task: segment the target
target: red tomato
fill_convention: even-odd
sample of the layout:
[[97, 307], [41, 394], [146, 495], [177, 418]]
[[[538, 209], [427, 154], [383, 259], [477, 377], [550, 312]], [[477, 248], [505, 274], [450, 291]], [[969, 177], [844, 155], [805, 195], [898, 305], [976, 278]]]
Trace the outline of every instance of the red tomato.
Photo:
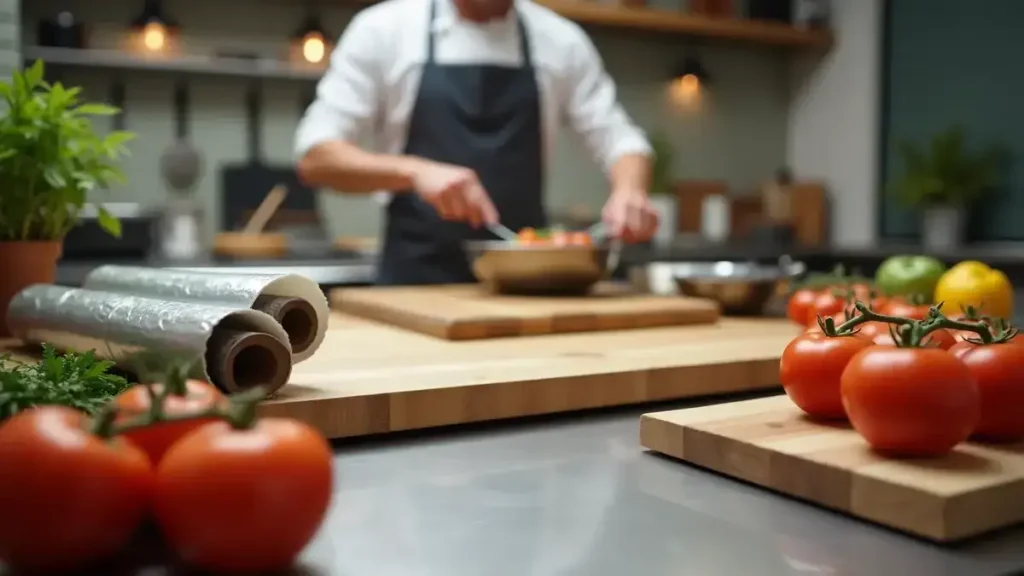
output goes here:
[[806, 326], [813, 326], [817, 321], [818, 316], [824, 317], [837, 315], [841, 315], [849, 303], [832, 293], [832, 291], [826, 291], [819, 294], [808, 311], [808, 315], [805, 322]]
[[924, 320], [927, 316], [930, 310], [930, 305], [925, 304], [917, 305], [910, 304], [903, 300], [893, 299], [888, 302], [883, 313], [887, 315], [916, 320]]
[[873, 448], [882, 452], [903, 456], [930, 456], [944, 454], [969, 437], [977, 424], [980, 412], [980, 400], [977, 382], [965, 363], [946, 351], [935, 348], [900, 348], [885, 346], [871, 346], [851, 358], [841, 378], [841, 390], [843, 405], [852, 425]]
[[787, 317], [794, 322], [803, 325], [808, 325], [808, 318], [812, 307], [819, 293], [816, 291], [808, 289], [798, 289], [790, 297], [787, 304]]
[[332, 455], [328, 443], [318, 432], [306, 425], [293, 420], [268, 418], [257, 421], [252, 428], [235, 430], [226, 421], [207, 424], [183, 438], [168, 451], [158, 468], [156, 504], [157, 519], [169, 543], [189, 565], [214, 572], [255, 572], [280, 570], [290, 566], [317, 531], [328, 509], [332, 490]]
[[973, 435], [977, 438], [994, 441], [1014, 441], [1024, 438], [1024, 372], [1024, 347], [1011, 341], [986, 345], [960, 341], [949, 352], [965, 363], [977, 381], [980, 397], [980, 418]]
[[872, 345], [871, 341], [858, 335], [833, 337], [828, 337], [822, 334], [807, 334], [796, 337], [784, 350], [780, 363], [780, 381], [790, 399], [800, 408], [810, 416], [825, 419], [845, 418], [840, 393], [840, 378], [849, 360], [858, 352]]
[[[942, 350], [949, 350], [957, 341], [953, 333], [945, 329], [939, 329], [928, 334], [922, 342], [924, 346], [936, 347]], [[895, 347], [896, 343], [892, 338], [891, 333], [887, 331], [877, 333], [873, 338], [874, 344], [881, 346], [886, 346]]]
[[0, 428], [0, 561], [27, 571], [65, 571], [85, 566], [113, 556], [126, 546], [148, 512], [154, 488], [154, 473], [148, 458], [142, 450], [121, 439], [101, 439], [88, 432], [89, 420], [86, 415], [66, 407], [48, 406], [28, 410], [11, 417]]
[[[166, 451], [179, 439], [196, 428], [216, 420], [212, 418], [180, 421], [158, 424], [150, 427], [136, 428], [123, 434], [146, 452], [154, 464], [158, 464]], [[172, 416], [196, 413], [214, 407], [223, 401], [224, 397], [213, 385], [197, 380], [188, 380], [186, 384], [186, 395], [168, 395], [163, 405], [165, 413]], [[140, 385], [128, 389], [115, 399], [115, 404], [118, 408], [122, 417], [121, 421], [143, 414], [150, 408], [150, 399], [145, 387]], [[162, 385], [156, 383], [153, 387], [155, 393], [162, 391]]]

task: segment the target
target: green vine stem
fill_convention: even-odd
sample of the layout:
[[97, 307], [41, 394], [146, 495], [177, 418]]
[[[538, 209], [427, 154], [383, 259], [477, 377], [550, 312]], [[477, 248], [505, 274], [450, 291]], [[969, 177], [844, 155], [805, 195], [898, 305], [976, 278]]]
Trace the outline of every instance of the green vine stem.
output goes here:
[[207, 409], [178, 414], [167, 414], [164, 409], [165, 400], [169, 395], [169, 386], [163, 386], [160, 392], [155, 392], [153, 384], [144, 384], [151, 399], [150, 409], [145, 413], [121, 422], [117, 422], [118, 410], [113, 404], [107, 405], [94, 419], [90, 430], [94, 435], [104, 438], [113, 437], [135, 429], [150, 427], [158, 424], [208, 419], [216, 419], [228, 422], [234, 429], [249, 429], [256, 423], [256, 407], [267, 395], [267, 390], [262, 387], [256, 387], [231, 397], [226, 406], [218, 405]]

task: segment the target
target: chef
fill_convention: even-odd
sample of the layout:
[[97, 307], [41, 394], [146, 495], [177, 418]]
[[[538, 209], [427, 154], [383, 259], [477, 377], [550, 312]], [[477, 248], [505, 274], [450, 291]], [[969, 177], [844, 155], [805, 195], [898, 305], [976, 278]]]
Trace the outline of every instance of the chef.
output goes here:
[[529, 0], [387, 0], [359, 12], [347, 27], [331, 57], [330, 66], [318, 85], [317, 95], [297, 128], [296, 145], [299, 175], [308, 184], [356, 194], [390, 191], [378, 282], [387, 286], [472, 282], [474, 278], [461, 245], [467, 238], [494, 238], [485, 225], [499, 222], [514, 230], [547, 226], [542, 190], [559, 128], [564, 123], [579, 135], [610, 181], [611, 192], [601, 216], [613, 234], [630, 243], [651, 238], [658, 222], [647, 195], [652, 151], [648, 141], [616, 101], [616, 89], [591, 41], [578, 25]]

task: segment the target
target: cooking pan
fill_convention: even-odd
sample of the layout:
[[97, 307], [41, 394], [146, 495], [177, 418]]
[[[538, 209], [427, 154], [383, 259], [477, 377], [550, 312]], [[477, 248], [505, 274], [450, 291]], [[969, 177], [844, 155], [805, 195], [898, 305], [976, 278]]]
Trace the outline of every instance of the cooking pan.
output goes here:
[[312, 220], [311, 224], [320, 225], [315, 192], [300, 181], [292, 165], [267, 164], [262, 158], [261, 133], [262, 93], [260, 83], [255, 82], [250, 85], [246, 97], [248, 160], [244, 164], [224, 166], [221, 171], [221, 230], [230, 231], [243, 227], [269, 191], [280, 183], [288, 189], [288, 195], [277, 214], [283, 218], [275, 217], [275, 221], [288, 220], [295, 221], [296, 214], [300, 220]]

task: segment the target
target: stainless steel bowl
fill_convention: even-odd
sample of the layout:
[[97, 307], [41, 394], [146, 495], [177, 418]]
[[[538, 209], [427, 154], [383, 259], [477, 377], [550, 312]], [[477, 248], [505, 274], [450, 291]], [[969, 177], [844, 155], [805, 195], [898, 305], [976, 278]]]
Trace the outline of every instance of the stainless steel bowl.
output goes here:
[[602, 246], [587, 247], [527, 246], [505, 241], [469, 241], [465, 246], [476, 278], [491, 290], [499, 293], [516, 294], [535, 294], [572, 295], [585, 293], [605, 276], [609, 249]]
[[743, 315], [755, 315], [763, 313], [766, 304], [775, 293], [780, 282], [794, 278], [805, 271], [805, 265], [783, 257], [777, 265], [764, 265], [753, 263], [726, 261], [702, 263], [673, 263], [673, 276], [680, 291], [685, 295], [712, 299], [718, 302], [724, 314]]

